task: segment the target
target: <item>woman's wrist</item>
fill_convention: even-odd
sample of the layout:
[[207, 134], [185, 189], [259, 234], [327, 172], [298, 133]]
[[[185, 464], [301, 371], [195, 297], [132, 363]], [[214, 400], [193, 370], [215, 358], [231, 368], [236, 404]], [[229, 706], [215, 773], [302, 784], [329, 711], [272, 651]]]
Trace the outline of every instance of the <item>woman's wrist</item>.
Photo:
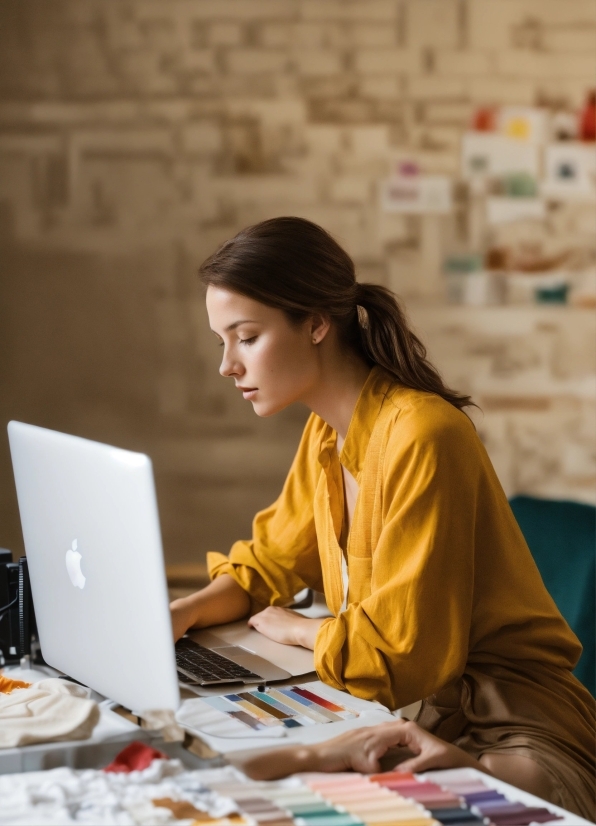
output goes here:
[[187, 623], [186, 628], [200, 629], [235, 621], [247, 615], [250, 608], [250, 599], [248, 595], [235, 581], [230, 575], [222, 574], [203, 589], [174, 601], [170, 606]]
[[189, 597], [181, 597], [171, 602], [170, 607], [171, 611], [176, 617], [181, 629], [183, 624], [186, 630], [190, 628], [194, 625], [195, 615], [195, 611], [192, 603], [189, 599]]
[[175, 600], [171, 605], [172, 609], [178, 612], [183, 619], [187, 629], [207, 627], [210, 623], [205, 611], [202, 610], [203, 604], [206, 602], [203, 591], [199, 591]]
[[314, 651], [316, 638], [324, 619], [314, 619], [302, 617], [296, 626], [296, 644]]
[[199, 623], [201, 615], [201, 592], [199, 591], [184, 598], [184, 602], [183, 609], [188, 620], [188, 629], [199, 627]]

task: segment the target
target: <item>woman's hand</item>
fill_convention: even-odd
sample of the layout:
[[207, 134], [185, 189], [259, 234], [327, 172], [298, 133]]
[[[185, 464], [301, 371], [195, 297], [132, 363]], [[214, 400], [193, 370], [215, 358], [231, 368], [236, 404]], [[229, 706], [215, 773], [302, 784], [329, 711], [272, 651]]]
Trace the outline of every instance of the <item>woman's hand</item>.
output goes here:
[[324, 619], [309, 619], [292, 610], [280, 607], [271, 606], [254, 615], [248, 620], [248, 624], [267, 637], [282, 644], [297, 645], [313, 650], [317, 633]]
[[192, 604], [187, 598], [181, 598], [175, 600], [170, 603], [170, 610], [174, 642], [181, 638], [194, 623], [195, 615]]
[[316, 765], [310, 770], [328, 772], [352, 770], [364, 773], [374, 773], [380, 770], [380, 759], [392, 750], [402, 749], [406, 757], [397, 765], [395, 770], [403, 772], [419, 772], [435, 769], [466, 766], [482, 768], [477, 761], [461, 749], [430, 734], [413, 722], [399, 719], [397, 721], [354, 730], [312, 747]]
[[397, 758], [402, 756], [406, 758], [395, 767], [398, 772], [419, 772], [427, 770], [452, 767], [472, 767], [486, 771], [481, 764], [464, 751], [433, 736], [412, 722], [404, 720], [397, 720], [383, 724], [352, 730], [331, 740], [310, 746], [294, 746], [264, 751], [235, 752], [231, 762], [254, 780], [274, 780], [294, 773], [305, 772], [339, 772], [352, 770], [363, 773], [376, 773], [381, 770], [380, 759], [394, 751]]

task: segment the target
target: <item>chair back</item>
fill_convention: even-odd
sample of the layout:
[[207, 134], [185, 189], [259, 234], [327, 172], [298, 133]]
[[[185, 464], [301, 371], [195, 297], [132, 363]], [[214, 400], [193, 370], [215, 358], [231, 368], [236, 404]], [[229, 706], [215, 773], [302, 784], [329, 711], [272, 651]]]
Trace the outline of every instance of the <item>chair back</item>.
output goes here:
[[583, 645], [583, 653], [573, 674], [595, 695], [596, 684], [596, 626], [595, 593], [596, 567], [595, 563], [596, 543], [596, 508], [591, 505], [568, 501], [545, 500], [527, 496], [516, 496], [510, 500], [511, 507], [538, 567], [545, 585], [562, 614]]

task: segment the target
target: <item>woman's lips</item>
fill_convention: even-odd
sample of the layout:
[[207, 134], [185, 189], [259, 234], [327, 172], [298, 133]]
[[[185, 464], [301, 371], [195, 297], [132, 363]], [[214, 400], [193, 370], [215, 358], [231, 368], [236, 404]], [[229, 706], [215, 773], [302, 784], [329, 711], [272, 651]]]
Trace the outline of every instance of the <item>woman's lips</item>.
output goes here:
[[238, 389], [242, 392], [244, 400], [249, 400], [253, 399], [257, 392], [259, 388], [245, 388], [239, 386]]

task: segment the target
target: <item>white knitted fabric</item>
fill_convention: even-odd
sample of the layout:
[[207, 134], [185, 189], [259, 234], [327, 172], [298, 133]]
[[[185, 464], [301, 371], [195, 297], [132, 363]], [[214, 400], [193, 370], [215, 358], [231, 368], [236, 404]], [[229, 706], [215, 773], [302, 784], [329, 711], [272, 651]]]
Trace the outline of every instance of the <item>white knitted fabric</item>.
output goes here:
[[0, 694], [0, 748], [19, 747], [35, 743], [84, 739], [89, 738], [100, 717], [98, 704], [90, 699], [88, 689], [62, 679], [48, 678], [35, 683], [28, 688], [15, 689], [9, 694]]
[[107, 773], [97, 769], [77, 770], [65, 767], [51, 770], [0, 776], [0, 826], [69, 826], [73, 824], [87, 824], [94, 826], [148, 826], [152, 824], [175, 823], [179, 826], [190, 826], [194, 820], [177, 819], [169, 809], [155, 806], [152, 801], [166, 798], [176, 801], [186, 801], [212, 817], [223, 818], [238, 810], [233, 801], [207, 789], [203, 781], [211, 776], [220, 781], [237, 780], [238, 774], [228, 767], [213, 771], [185, 771], [179, 760], [157, 760], [144, 770], [127, 773]]

